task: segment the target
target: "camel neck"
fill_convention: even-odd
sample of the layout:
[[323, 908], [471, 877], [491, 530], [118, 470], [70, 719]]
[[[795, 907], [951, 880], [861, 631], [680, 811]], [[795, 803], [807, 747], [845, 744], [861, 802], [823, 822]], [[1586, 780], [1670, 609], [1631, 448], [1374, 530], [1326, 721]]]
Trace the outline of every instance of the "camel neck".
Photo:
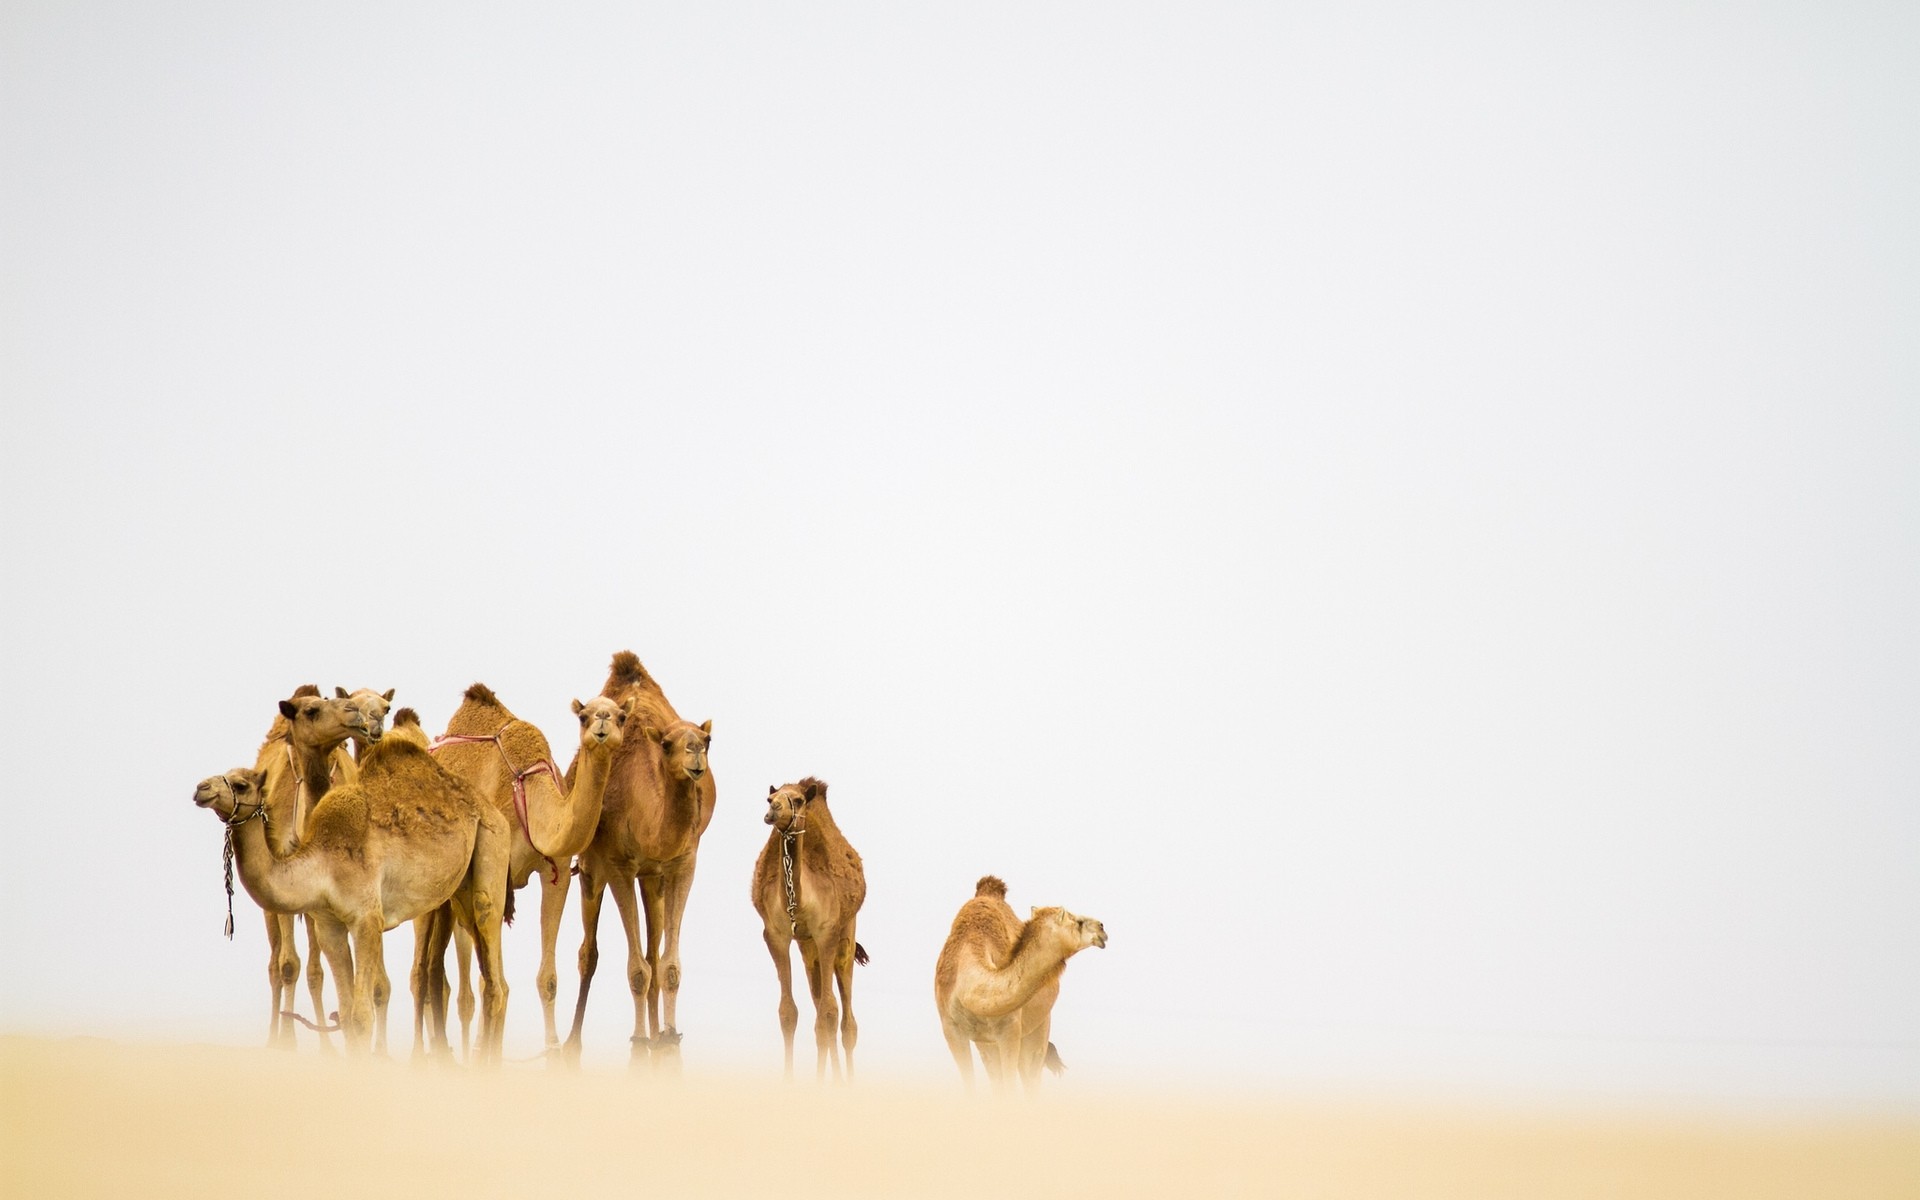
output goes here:
[[976, 987], [967, 1007], [983, 1016], [997, 1017], [1008, 1014], [1024, 1005], [1035, 993], [1062, 974], [1067, 956], [1050, 939], [1029, 938], [1016, 942], [1012, 959], [1003, 967], [989, 971]]

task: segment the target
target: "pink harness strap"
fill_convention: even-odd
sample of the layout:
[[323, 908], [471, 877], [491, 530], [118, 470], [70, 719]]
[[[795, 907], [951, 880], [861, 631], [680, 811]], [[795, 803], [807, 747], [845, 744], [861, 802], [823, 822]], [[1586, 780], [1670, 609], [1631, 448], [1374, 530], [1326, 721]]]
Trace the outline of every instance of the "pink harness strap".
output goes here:
[[[540, 759], [523, 768], [516, 769], [504, 746], [503, 736], [511, 721], [492, 736], [444, 734], [434, 739], [428, 748], [430, 753], [449, 745], [477, 743], [494, 743], [509, 770], [513, 772], [511, 784], [516, 815], [529, 844], [539, 851], [531, 836], [525, 790], [525, 777], [543, 772], [551, 777], [557, 790], [564, 794], [564, 778], [550, 759]], [[552, 883], [559, 884], [561, 879], [557, 864], [551, 857], [542, 854], [542, 859], [548, 866]]]

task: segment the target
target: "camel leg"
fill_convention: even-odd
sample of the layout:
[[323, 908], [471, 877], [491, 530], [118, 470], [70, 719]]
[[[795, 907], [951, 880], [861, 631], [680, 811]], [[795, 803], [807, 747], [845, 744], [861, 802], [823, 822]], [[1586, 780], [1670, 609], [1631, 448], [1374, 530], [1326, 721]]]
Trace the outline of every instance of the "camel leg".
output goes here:
[[678, 993], [682, 982], [681, 962], [679, 949], [680, 933], [694, 876], [697, 850], [689, 852], [671, 876], [661, 880], [664, 904], [665, 945], [663, 958], [656, 957], [656, 979], [664, 1000], [665, 1032], [674, 1044], [679, 1041], [676, 1010]]
[[270, 951], [269, 974], [272, 999], [268, 1046], [290, 1049], [296, 1046], [295, 1023], [281, 1014], [293, 1008], [294, 985], [299, 976], [300, 966], [297, 952], [294, 947], [292, 930], [293, 918], [283, 914], [263, 910]]
[[551, 1048], [559, 1044], [555, 1014], [557, 984], [556, 945], [567, 897], [569, 878], [562, 873], [558, 883], [553, 882], [550, 873], [544, 870], [538, 872], [541, 891], [541, 958], [535, 982], [542, 1002], [546, 1047]]
[[[353, 991], [356, 974], [346, 926], [335, 918], [325, 914], [313, 914], [312, 921], [319, 948], [335, 981], [336, 991], [342, 1010], [349, 1007], [347, 1000]], [[323, 1017], [319, 1023], [332, 1024], [333, 1020]]]
[[452, 1059], [447, 1030], [448, 1007], [450, 987], [446, 966], [446, 950], [456, 926], [451, 904], [446, 904], [431, 915], [430, 938], [424, 983], [427, 998], [428, 1040], [430, 1053]]
[[412, 924], [414, 936], [414, 955], [409, 977], [410, 991], [413, 1000], [414, 1026], [413, 1057], [417, 1060], [427, 1056], [426, 1030], [429, 1026], [425, 1012], [432, 1002], [429, 979], [430, 944], [433, 936], [433, 913], [413, 919]]
[[482, 1029], [479, 1054], [482, 1063], [497, 1064], [502, 1056], [506, 1010], [510, 989], [504, 975], [501, 935], [505, 905], [511, 884], [508, 878], [513, 836], [504, 824], [496, 828], [483, 826], [478, 833], [468, 883], [476, 958], [482, 980]]
[[372, 1028], [373, 998], [377, 979], [384, 975], [383, 922], [379, 916], [363, 915], [350, 928], [355, 971], [350, 996], [344, 997], [340, 1006], [346, 1042], [349, 1052], [362, 1053], [369, 1049]]
[[816, 1045], [816, 1079], [823, 1082], [827, 1079], [830, 1059], [835, 1080], [839, 1077], [839, 1063], [835, 1033], [838, 1020], [837, 1004], [834, 1000], [832, 966], [818, 940], [802, 938], [800, 944], [802, 961], [805, 968], [816, 1013], [814, 1029]]
[[1050, 1035], [1050, 1017], [1040, 1019], [1035, 1027], [1023, 1029], [1019, 1045], [1019, 1057], [1018, 1066], [1021, 1082], [1028, 1096], [1038, 1093]]
[[630, 1062], [638, 1064], [647, 1053], [650, 1042], [645, 1029], [652, 971], [642, 950], [639, 925], [640, 916], [632, 883], [623, 880], [614, 882], [613, 893], [628, 942], [628, 981], [634, 1004], [635, 1017]]
[[648, 1033], [656, 1045], [664, 1046], [669, 1042], [662, 1036], [670, 1027], [662, 1022], [660, 1017], [661, 963], [661, 950], [665, 934], [664, 898], [659, 876], [636, 879], [646, 918], [646, 959], [651, 975], [647, 997]]
[[[323, 1051], [332, 1052], [330, 1036], [324, 1029], [330, 1023], [326, 1020], [323, 994], [324, 986], [324, 973], [313, 916], [309, 914], [305, 918], [308, 947], [308, 961], [306, 971], [306, 978], [315, 1013], [315, 1023], [322, 1028], [318, 1035]], [[288, 952], [296, 976], [299, 969], [298, 958], [292, 949], [291, 917], [289, 918], [288, 937]], [[336, 976], [336, 995], [341, 990]]]
[[943, 1033], [951, 1054], [955, 1061], [967, 1090], [971, 1092], [974, 1087], [975, 1077], [972, 1044], [969, 1038], [962, 1034], [943, 1016], [942, 1023]]
[[[453, 923], [452, 930], [459, 980], [458, 1011], [462, 1034], [461, 1062], [472, 1062], [472, 1025], [476, 1009], [476, 999], [472, 981], [472, 966], [474, 949], [472, 936], [464, 925]], [[444, 1012], [442, 1018], [444, 1027]]]
[[597, 967], [597, 925], [604, 894], [604, 881], [588, 873], [583, 860], [580, 881], [583, 938], [578, 957], [579, 986], [574, 1017], [566, 1044], [569, 1060], [577, 1063], [580, 1050], [581, 1033], [591, 980]]
[[780, 988], [778, 1014], [784, 1042], [784, 1064], [785, 1078], [790, 1082], [793, 1077], [793, 1046], [798, 1014], [792, 991], [792, 978], [790, 948], [792, 939], [763, 929], [763, 938], [773, 959]]
[[841, 1012], [840, 1032], [844, 1050], [846, 1077], [850, 1084], [853, 1078], [853, 1052], [858, 1040], [858, 1026], [854, 1016], [851, 996], [854, 967], [854, 954], [855, 938], [853, 930], [849, 928], [834, 966], [834, 970], [840, 994]]

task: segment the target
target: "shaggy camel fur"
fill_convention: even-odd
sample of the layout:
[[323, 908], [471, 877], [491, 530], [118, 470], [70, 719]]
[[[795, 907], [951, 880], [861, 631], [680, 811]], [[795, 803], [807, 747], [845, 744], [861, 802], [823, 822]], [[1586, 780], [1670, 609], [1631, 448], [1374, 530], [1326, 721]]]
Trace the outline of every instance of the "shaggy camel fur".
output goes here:
[[377, 1035], [376, 1050], [384, 1050], [384, 1030], [373, 1027], [376, 1010], [383, 1014], [389, 989], [383, 954], [383, 932], [453, 899], [459, 921], [470, 926], [480, 953], [485, 988], [482, 1059], [497, 1058], [507, 992], [501, 970], [499, 932], [511, 838], [503, 818], [471, 788], [436, 764], [425, 750], [416, 715], [404, 709], [395, 717], [395, 733], [368, 750], [357, 782], [331, 790], [312, 811], [309, 837], [284, 858], [275, 858], [269, 846], [270, 827], [293, 816], [256, 792], [251, 799], [233, 786], [233, 778], [216, 776], [201, 783], [194, 803], [213, 810], [229, 825], [244, 886], [262, 907], [314, 915], [322, 948], [339, 981], [351, 980], [351, 1002], [342, 1004], [348, 1046], [358, 1051]]
[[[697, 726], [681, 719], [635, 655], [624, 650], [614, 656], [602, 696], [631, 708], [627, 739], [613, 756], [598, 829], [579, 859], [584, 935], [579, 957], [580, 985], [567, 1049], [576, 1060], [590, 983], [597, 963], [597, 925], [604, 891], [611, 886], [628, 941], [628, 981], [635, 1008], [632, 1057], [636, 1063], [649, 1048], [669, 1062], [676, 1061], [681, 1035], [676, 1026], [677, 993], [682, 981], [679, 947], [680, 930], [695, 870], [699, 842], [712, 817], [717, 792], [707, 763], [712, 734], [711, 720]], [[646, 918], [647, 946], [642, 951], [636, 885]]]
[[1090, 946], [1104, 948], [1108, 940], [1101, 922], [1054, 907], [1032, 909], [1029, 921], [1019, 922], [1005, 901], [1006, 885], [989, 875], [977, 882], [975, 896], [960, 907], [936, 965], [935, 998], [947, 1044], [969, 1089], [973, 1083], [972, 1047], [977, 1046], [984, 1066], [997, 1091], [1009, 1090], [1016, 1070], [1029, 1093], [1037, 1091], [1043, 1064], [1058, 1063], [1049, 1043], [1050, 1015], [1067, 958]]
[[[466, 692], [447, 729], [432, 747], [440, 763], [489, 798], [514, 829], [506, 919], [512, 919], [512, 895], [537, 872], [541, 888], [541, 961], [536, 981], [542, 1004], [548, 1046], [559, 1045], [554, 1010], [557, 982], [555, 949], [569, 885], [572, 859], [588, 845], [597, 827], [609, 767], [632, 707], [599, 696], [587, 703], [571, 702], [581, 730], [573, 770], [563, 779], [552, 761], [547, 741], [537, 728], [515, 717], [484, 684], [475, 683]], [[434, 916], [435, 927], [422, 932], [417, 925], [414, 987], [416, 1000], [416, 1049], [419, 1045], [421, 994], [430, 999], [435, 1051], [447, 1050], [445, 1026], [448, 987], [443, 957], [447, 937], [454, 932], [449, 913]], [[465, 947], [460, 953], [462, 1037], [464, 1051], [472, 1003]]]
[[750, 898], [763, 923], [763, 937], [774, 962], [780, 986], [779, 1018], [785, 1046], [785, 1074], [792, 1079], [794, 1037], [798, 1016], [792, 990], [790, 945], [797, 939], [816, 1013], [817, 1079], [826, 1079], [830, 1060], [834, 1079], [841, 1078], [841, 1054], [834, 1035], [837, 1020], [844, 1045], [846, 1077], [851, 1081], [858, 1030], [851, 999], [853, 966], [868, 960], [855, 938], [856, 919], [867, 892], [861, 859], [838, 828], [827, 803], [827, 783], [811, 777], [769, 791], [766, 823], [774, 827], [755, 865]]
[[[315, 685], [303, 685], [282, 702], [256, 757], [255, 770], [264, 773], [268, 792], [293, 819], [282, 822], [270, 846], [276, 857], [286, 857], [298, 843], [302, 824], [314, 805], [335, 783], [351, 781], [358, 773], [353, 759], [344, 748], [347, 741], [377, 740], [385, 713], [383, 706], [376, 722], [365, 705], [344, 698], [324, 699]], [[294, 941], [293, 914], [264, 910], [270, 954], [269, 972], [273, 1006], [268, 1044], [292, 1048], [294, 1041], [293, 990], [302, 966]], [[323, 1047], [331, 1048], [324, 1031], [323, 974], [314, 933], [309, 922], [309, 956], [307, 978]]]

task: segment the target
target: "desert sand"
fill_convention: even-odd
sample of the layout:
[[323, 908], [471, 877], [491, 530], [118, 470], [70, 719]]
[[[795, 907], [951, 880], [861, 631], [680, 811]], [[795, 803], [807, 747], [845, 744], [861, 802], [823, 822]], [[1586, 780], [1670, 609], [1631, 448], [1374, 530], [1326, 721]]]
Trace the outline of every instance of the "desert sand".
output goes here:
[[840, 1197], [1170, 1196], [1421, 1197], [1843, 1198], [1920, 1196], [1920, 1121], [1500, 1112], [1198, 1091], [1087, 1094], [1065, 1080], [1037, 1099], [963, 1095], [956, 1080], [864, 1080], [851, 1088], [683, 1072], [679, 1079], [608, 1069], [567, 1070], [526, 1063], [485, 1071], [217, 1046], [164, 1046], [81, 1039], [0, 1037], [0, 1194], [7, 1197], [452, 1196], [606, 1195]]

